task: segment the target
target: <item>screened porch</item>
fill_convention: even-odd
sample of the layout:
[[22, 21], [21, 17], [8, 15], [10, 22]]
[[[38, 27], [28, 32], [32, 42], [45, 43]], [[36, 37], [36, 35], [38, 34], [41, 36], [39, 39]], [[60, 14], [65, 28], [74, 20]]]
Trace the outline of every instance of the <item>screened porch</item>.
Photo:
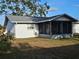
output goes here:
[[45, 34], [49, 35], [60, 34], [72, 34], [72, 22], [68, 21], [54, 21], [50, 22], [46, 22], [37, 24], [39, 25], [39, 34]]

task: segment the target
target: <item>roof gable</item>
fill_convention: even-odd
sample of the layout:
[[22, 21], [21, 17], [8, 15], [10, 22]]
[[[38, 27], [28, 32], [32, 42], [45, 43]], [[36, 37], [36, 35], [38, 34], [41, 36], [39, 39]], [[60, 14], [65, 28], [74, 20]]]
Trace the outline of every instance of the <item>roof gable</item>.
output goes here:
[[78, 21], [76, 19], [66, 14], [63, 14], [58, 17], [53, 20], [55, 21]]
[[77, 21], [73, 19], [65, 16], [61, 16], [61, 17], [56, 18], [52, 21]]

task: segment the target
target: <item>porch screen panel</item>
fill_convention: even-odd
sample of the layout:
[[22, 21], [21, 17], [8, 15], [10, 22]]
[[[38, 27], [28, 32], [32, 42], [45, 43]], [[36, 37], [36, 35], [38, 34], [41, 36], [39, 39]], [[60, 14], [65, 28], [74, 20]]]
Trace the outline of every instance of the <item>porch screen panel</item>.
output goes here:
[[72, 33], [72, 23], [70, 21], [68, 24], [68, 33]]
[[43, 28], [42, 24], [39, 24], [39, 33], [42, 34], [43, 32]]
[[72, 26], [71, 22], [63, 22], [63, 33], [66, 34], [72, 33]]
[[68, 30], [67, 26], [69, 25], [65, 22], [63, 22], [63, 34], [66, 34]]
[[57, 34], [61, 33], [60, 28], [60, 22], [52, 22], [52, 34]]
[[48, 23], [46, 23], [46, 29], [45, 27], [46, 33], [46, 34], [50, 34], [50, 24]]
[[60, 27], [60, 22], [58, 22], [57, 27], [58, 27], [57, 32], [59, 34], [61, 34]]
[[39, 33], [42, 34], [46, 34], [46, 24], [44, 23], [40, 23], [39, 26]]

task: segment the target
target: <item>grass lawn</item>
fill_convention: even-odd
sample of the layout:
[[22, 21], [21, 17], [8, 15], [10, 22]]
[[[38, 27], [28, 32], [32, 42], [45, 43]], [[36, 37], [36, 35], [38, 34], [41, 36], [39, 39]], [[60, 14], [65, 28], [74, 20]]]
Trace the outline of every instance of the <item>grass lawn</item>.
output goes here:
[[12, 48], [12, 53], [4, 54], [0, 54], [0, 59], [79, 59], [79, 40], [78, 39], [76, 40], [64, 39], [66, 40], [61, 39], [63, 40], [53, 40], [45, 38], [31, 38], [27, 39], [19, 39], [12, 41], [12, 46], [11, 44]]

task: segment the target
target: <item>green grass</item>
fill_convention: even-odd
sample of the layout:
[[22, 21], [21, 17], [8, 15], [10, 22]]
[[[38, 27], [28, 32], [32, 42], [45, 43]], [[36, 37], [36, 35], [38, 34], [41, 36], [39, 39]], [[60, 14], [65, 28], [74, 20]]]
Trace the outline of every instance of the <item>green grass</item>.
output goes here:
[[71, 39], [67, 39], [63, 40], [65, 39], [59, 40], [53, 40], [45, 38], [31, 38], [27, 39], [19, 39], [12, 41], [12, 51], [11, 49], [12, 53], [2, 54], [0, 54], [0, 59], [79, 59], [79, 40], [77, 39], [78, 40], [73, 39], [75, 40]]

